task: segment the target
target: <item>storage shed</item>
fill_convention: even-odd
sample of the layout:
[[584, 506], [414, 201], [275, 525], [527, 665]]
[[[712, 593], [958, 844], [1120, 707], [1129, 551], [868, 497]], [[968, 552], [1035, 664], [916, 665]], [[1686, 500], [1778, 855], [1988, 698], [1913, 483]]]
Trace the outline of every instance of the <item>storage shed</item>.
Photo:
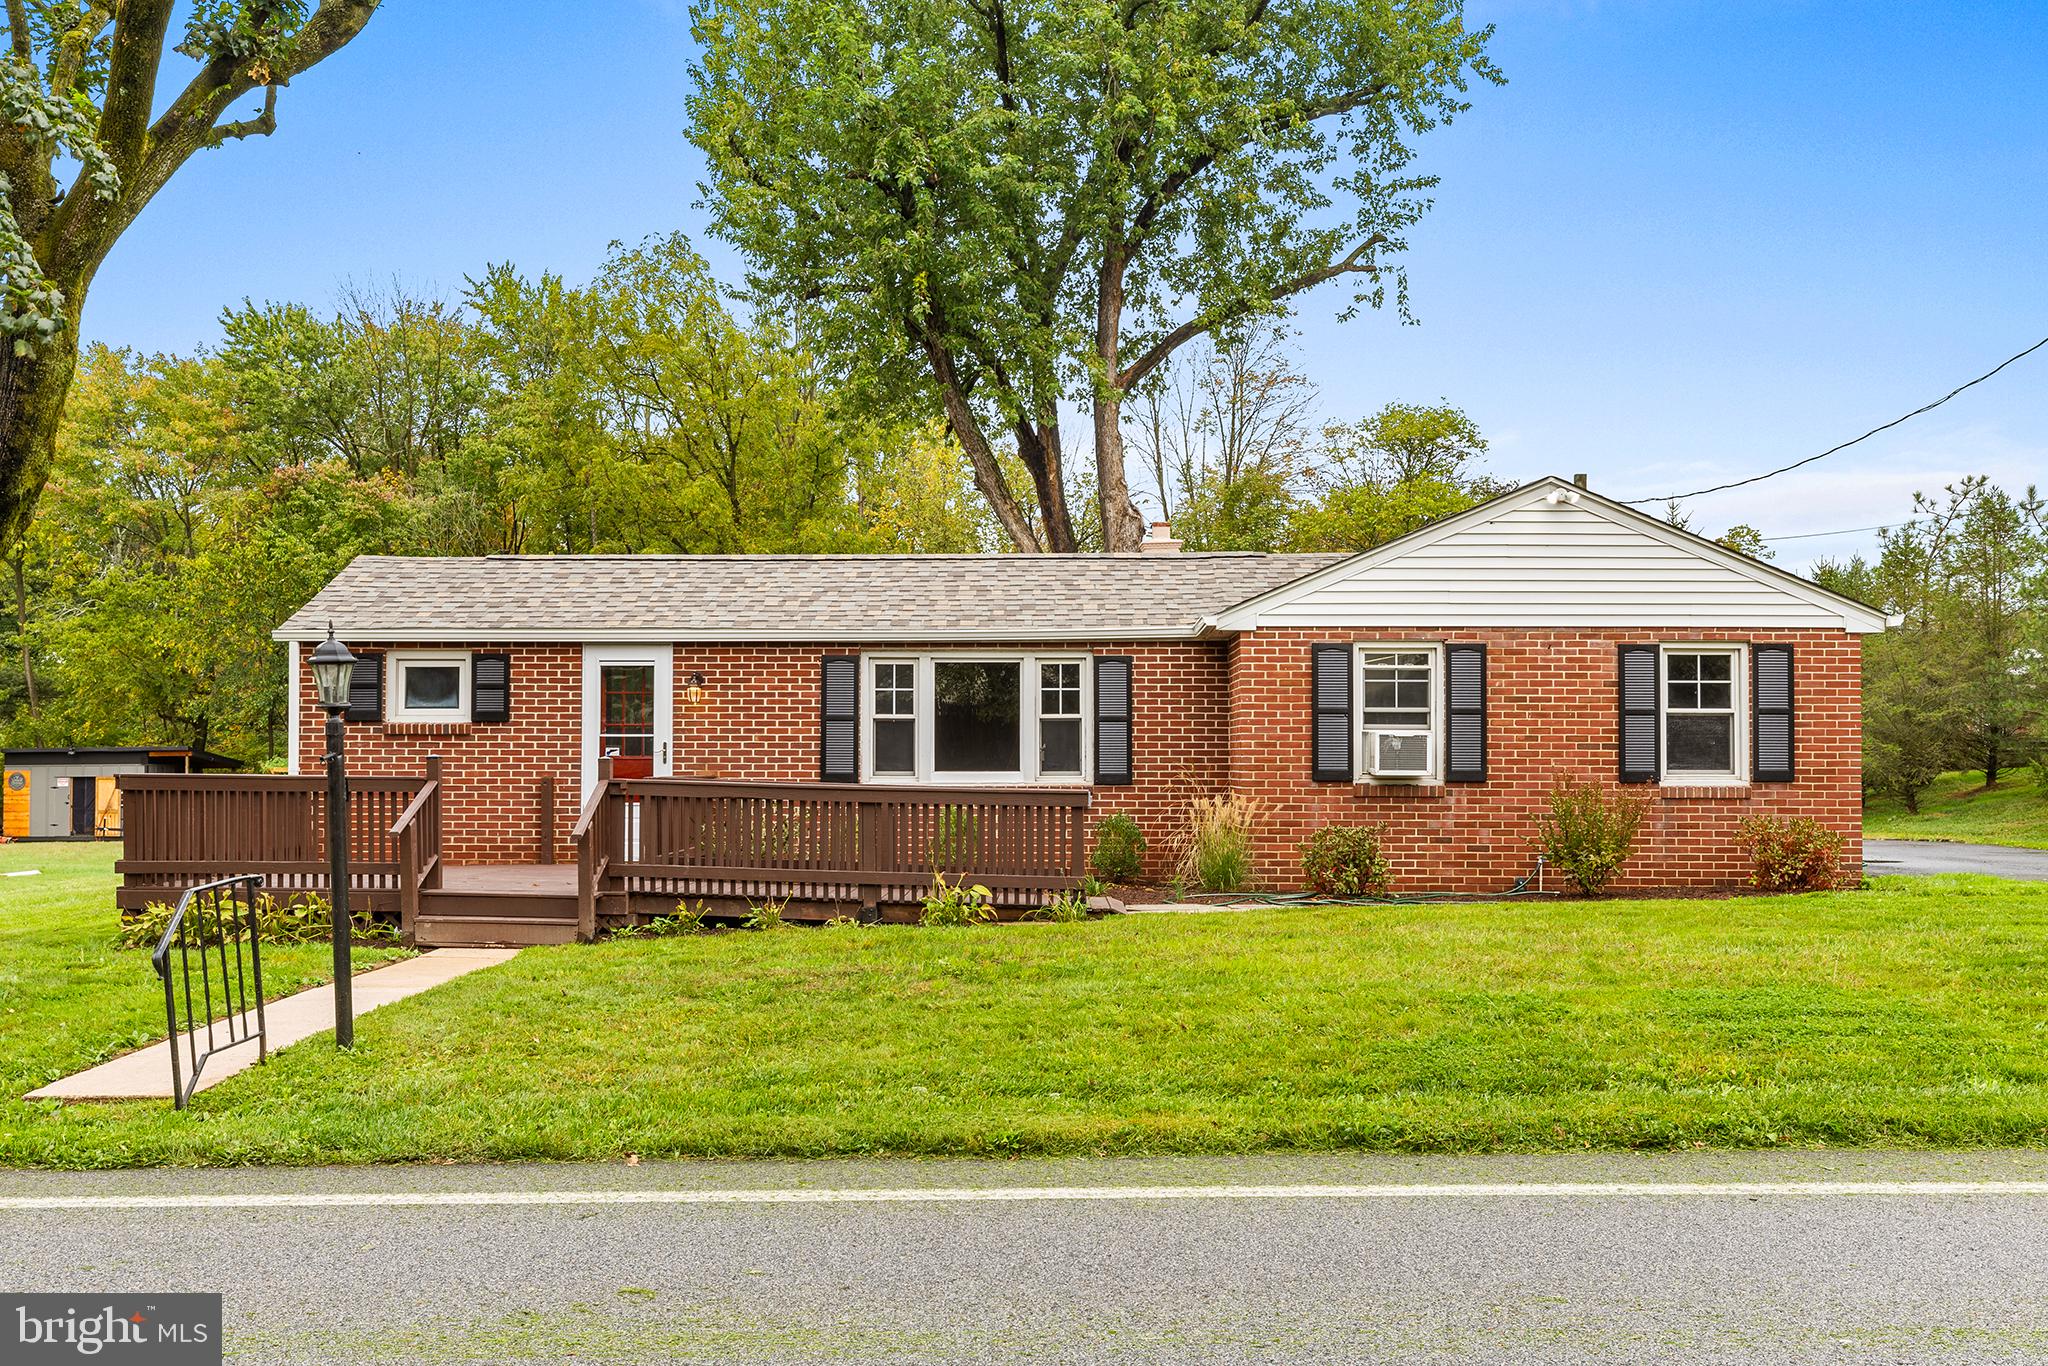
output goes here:
[[119, 774], [184, 773], [240, 769], [239, 762], [207, 751], [176, 747], [9, 748], [0, 754], [5, 776], [0, 778], [0, 835], [14, 839], [117, 838], [122, 834], [120, 800], [115, 780]]

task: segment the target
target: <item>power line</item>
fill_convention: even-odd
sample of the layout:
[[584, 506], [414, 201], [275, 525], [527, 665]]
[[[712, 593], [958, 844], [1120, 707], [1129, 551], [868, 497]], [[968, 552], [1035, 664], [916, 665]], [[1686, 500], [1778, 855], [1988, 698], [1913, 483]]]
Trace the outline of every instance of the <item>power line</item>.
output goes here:
[[1766, 537], [1760, 538], [1767, 543], [1803, 539], [1821, 538], [1867, 532], [1890, 530], [1905, 524], [1886, 524], [1821, 532], [1803, 533]]
[[2015, 362], [2048, 345], [2048, 336], [2005, 360], [1989, 371], [1972, 379], [1923, 406], [1819, 453], [1769, 471], [1742, 479], [1689, 492], [1622, 501], [1632, 504], [1676, 501], [1753, 484], [1807, 465], [1848, 448], [1938, 407], [1972, 387], [1993, 377]]

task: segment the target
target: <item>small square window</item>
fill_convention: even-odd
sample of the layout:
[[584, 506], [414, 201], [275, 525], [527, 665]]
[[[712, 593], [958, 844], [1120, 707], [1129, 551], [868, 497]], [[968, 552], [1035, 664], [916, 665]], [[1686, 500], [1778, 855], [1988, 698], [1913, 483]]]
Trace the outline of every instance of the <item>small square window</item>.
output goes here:
[[470, 663], [468, 655], [395, 655], [389, 658], [387, 721], [446, 722], [469, 719]]

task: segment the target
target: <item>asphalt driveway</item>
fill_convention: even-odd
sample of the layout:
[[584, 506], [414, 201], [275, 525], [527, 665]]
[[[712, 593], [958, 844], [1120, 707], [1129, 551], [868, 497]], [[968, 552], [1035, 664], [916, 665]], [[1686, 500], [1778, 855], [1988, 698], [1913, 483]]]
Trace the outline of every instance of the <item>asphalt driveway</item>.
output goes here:
[[1896, 874], [1921, 875], [1952, 873], [1979, 873], [2024, 880], [2048, 881], [2048, 851], [1993, 845], [1917, 840], [1865, 839], [1864, 860], [1867, 874], [1873, 876]]

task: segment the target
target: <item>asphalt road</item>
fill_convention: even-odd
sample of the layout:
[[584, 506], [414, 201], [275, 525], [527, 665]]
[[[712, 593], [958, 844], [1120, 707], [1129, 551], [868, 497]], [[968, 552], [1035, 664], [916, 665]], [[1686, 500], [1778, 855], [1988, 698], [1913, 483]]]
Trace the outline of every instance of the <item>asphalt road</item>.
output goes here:
[[1867, 875], [1904, 874], [1979, 873], [2025, 880], [2048, 881], [2048, 851], [1979, 844], [1910, 840], [1867, 839], [1863, 845]]
[[[0, 1287], [13, 1290], [225, 1290], [230, 1360], [272, 1362], [1702, 1362], [2040, 1362], [2048, 1349], [2048, 1154], [1764, 1154], [1472, 1159], [1262, 1158], [1173, 1162], [720, 1164], [101, 1174], [0, 1173]], [[21, 1201], [121, 1195], [181, 1199], [212, 1193], [283, 1201], [261, 1207], [23, 1208]], [[382, 1204], [391, 1194], [448, 1204]], [[1335, 1198], [1299, 1188], [1351, 1187]]]

